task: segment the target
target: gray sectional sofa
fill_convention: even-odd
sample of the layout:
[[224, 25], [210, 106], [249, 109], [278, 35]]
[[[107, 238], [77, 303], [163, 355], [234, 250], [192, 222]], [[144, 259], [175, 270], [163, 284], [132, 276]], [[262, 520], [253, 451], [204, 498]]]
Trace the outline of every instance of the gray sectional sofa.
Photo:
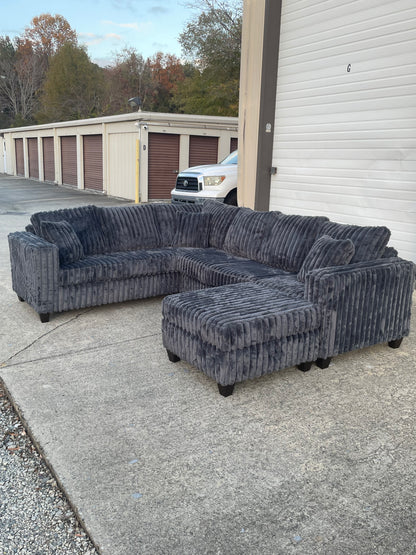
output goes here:
[[399, 347], [402, 338], [409, 333], [411, 302], [415, 272], [414, 263], [400, 259], [388, 244], [390, 233], [386, 227], [363, 227], [339, 224], [322, 217], [287, 215], [277, 212], [259, 212], [206, 200], [202, 206], [188, 205], [153, 204], [105, 208], [90, 206], [34, 214], [26, 231], [10, 233], [9, 238], [13, 288], [20, 300], [25, 301], [39, 313], [42, 322], [48, 322], [51, 313], [167, 294], [163, 301], [163, 342], [172, 363], [184, 359], [214, 379], [224, 397], [231, 394], [235, 383], [294, 365], [306, 372], [314, 362], [325, 369], [334, 355], [386, 341], [392, 347]]

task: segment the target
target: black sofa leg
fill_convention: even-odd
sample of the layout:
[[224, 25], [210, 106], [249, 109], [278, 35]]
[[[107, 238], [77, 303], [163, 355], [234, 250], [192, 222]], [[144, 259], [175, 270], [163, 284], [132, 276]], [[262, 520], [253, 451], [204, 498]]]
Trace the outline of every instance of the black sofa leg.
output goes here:
[[233, 393], [234, 388], [234, 384], [225, 386], [218, 384], [218, 389], [220, 394], [225, 397], [231, 396]]
[[167, 353], [169, 361], [175, 363], [181, 360], [180, 359], [176, 354], [175, 354], [167, 349]]
[[305, 362], [298, 365], [297, 366], [297, 367], [300, 371], [305, 372], [309, 371], [311, 368], [313, 363], [311, 362]]
[[18, 295], [18, 300], [21, 302], [25, 302], [23, 298]]
[[45, 323], [49, 322], [50, 314], [48, 313], [40, 313], [39, 315], [41, 323]]
[[400, 339], [393, 340], [388, 342], [389, 347], [395, 349], [399, 348], [402, 342], [403, 338], [398, 338]]
[[331, 360], [331, 357], [329, 357], [324, 359], [322, 358], [318, 358], [316, 362], [316, 364], [319, 368], [324, 369], [328, 368], [330, 364]]

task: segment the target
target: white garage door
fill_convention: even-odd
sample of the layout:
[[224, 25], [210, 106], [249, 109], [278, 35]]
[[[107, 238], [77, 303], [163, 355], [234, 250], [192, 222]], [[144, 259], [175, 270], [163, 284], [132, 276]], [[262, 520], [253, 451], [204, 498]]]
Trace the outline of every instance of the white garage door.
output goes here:
[[272, 177], [270, 209], [293, 213], [325, 215], [339, 222], [372, 225], [387, 225], [392, 231], [391, 244], [397, 247], [402, 257], [416, 260], [416, 8], [414, 0], [353, 0], [329, 0], [318, 2], [311, 0], [283, 0], [281, 41], [280, 46], [273, 165], [277, 167], [277, 174]]

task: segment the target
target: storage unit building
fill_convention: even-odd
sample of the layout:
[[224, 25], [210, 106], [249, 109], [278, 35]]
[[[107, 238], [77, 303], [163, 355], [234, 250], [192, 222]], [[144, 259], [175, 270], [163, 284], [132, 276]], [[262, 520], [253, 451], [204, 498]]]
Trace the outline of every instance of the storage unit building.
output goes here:
[[146, 202], [150, 200], [169, 200], [171, 191], [174, 187], [177, 173], [193, 164], [210, 163], [219, 161], [229, 154], [238, 137], [238, 118], [136, 112], [130, 114], [2, 130], [6, 154], [4, 165], [5, 173], [29, 177], [106, 194], [117, 197]]

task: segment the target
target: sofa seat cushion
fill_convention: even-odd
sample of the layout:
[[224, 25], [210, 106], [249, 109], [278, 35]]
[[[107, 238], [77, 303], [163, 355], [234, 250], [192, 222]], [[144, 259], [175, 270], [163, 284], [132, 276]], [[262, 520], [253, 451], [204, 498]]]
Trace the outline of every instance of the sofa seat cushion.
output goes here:
[[254, 281], [259, 278], [273, 276], [282, 274], [283, 272], [277, 269], [246, 258], [232, 255], [224, 251], [213, 249], [195, 249], [186, 251], [182, 250], [179, 251], [177, 265], [179, 271], [207, 286], [213, 287], [221, 285], [250, 281]]
[[78, 285], [84, 283], [99, 282], [113, 280], [122, 280], [140, 276], [161, 274], [175, 271], [175, 250], [167, 248], [155, 250], [121, 252], [104, 255], [98, 255], [90, 256], [76, 262], [62, 266], [59, 272], [59, 282], [60, 286]]
[[390, 237], [390, 231], [387, 227], [381, 226], [362, 226], [342, 224], [329, 221], [322, 226], [320, 235], [327, 235], [335, 239], [349, 239], [354, 243], [355, 251], [350, 263], [363, 262], [377, 259], [382, 257]]
[[44, 221], [66, 221], [71, 225], [78, 237], [82, 245], [85, 256], [108, 252], [110, 248], [108, 236], [102, 226], [101, 215], [103, 209], [92, 205], [88, 206], [62, 209], [51, 211], [39, 212], [32, 215], [30, 221], [37, 235], [42, 236], [41, 231], [41, 222]]
[[290, 215], [280, 214], [276, 219], [267, 239], [258, 245], [260, 252], [260, 258], [262, 262], [289, 272], [298, 272], [300, 269], [305, 258], [319, 234], [323, 224], [329, 219], [325, 217], [320, 217], [296, 215]]
[[244, 283], [170, 295], [164, 299], [162, 309], [164, 321], [170, 323], [194, 336], [198, 336], [202, 341], [225, 351], [241, 349], [281, 338], [309, 332], [320, 327], [320, 313], [316, 306], [303, 300], [291, 299], [277, 291], [255, 284]]
[[298, 299], [304, 299], [305, 286], [303, 282], [302, 284], [297, 278], [297, 274], [285, 272], [280, 275], [272, 277], [261, 278], [256, 282], [263, 286], [276, 290], [285, 295], [291, 298]]

